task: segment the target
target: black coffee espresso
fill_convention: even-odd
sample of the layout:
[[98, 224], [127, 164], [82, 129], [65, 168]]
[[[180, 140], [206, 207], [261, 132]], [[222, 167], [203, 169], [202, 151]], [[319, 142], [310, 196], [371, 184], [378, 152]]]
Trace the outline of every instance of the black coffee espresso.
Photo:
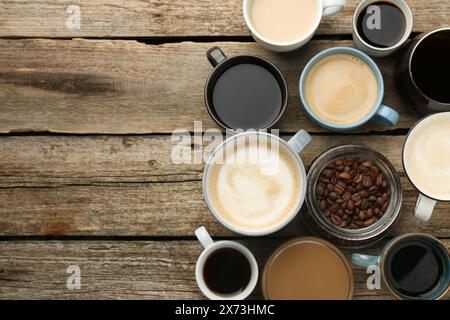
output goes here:
[[229, 248], [215, 250], [207, 259], [204, 266], [203, 273], [206, 285], [212, 291], [222, 295], [236, 294], [243, 291], [249, 284], [251, 277], [251, 266], [247, 258], [240, 251]]
[[234, 128], [248, 129], [253, 128], [265, 128], [271, 124], [278, 116], [282, 107], [282, 93], [278, 82], [271, 72], [259, 65], [242, 63], [235, 65], [224, 71], [220, 77], [216, 81], [213, 94], [213, 103], [214, 109], [218, 117], [227, 127]]
[[208, 111], [217, 124], [226, 129], [241, 129], [245, 130], [252, 129], [270, 129], [280, 119], [287, 105], [288, 95], [287, 83], [284, 77], [275, 65], [268, 61], [257, 56], [245, 55], [240, 55], [227, 58], [223, 52], [216, 46], [207, 51], [207, 57], [214, 68], [205, 85], [205, 103]]
[[411, 72], [414, 80], [418, 88], [429, 98], [442, 103], [450, 103], [450, 91], [447, 78], [450, 76], [450, 30], [433, 34], [423, 40], [415, 51], [411, 64]]
[[[386, 48], [391, 47], [400, 42], [406, 31], [406, 19], [401, 9], [391, 3], [380, 1], [371, 4], [362, 10], [360, 15], [358, 18], [357, 26], [358, 32], [362, 39], [368, 44], [378, 48]], [[379, 7], [380, 19], [380, 28], [375, 28], [374, 19], [377, 13], [369, 9], [373, 6]]]
[[407, 296], [417, 298], [421, 297], [433, 291], [443, 280], [445, 272], [445, 257], [433, 246], [428, 241], [418, 238], [404, 240], [391, 250], [385, 264], [385, 270], [388, 281], [393, 287], [397, 291], [401, 294]]

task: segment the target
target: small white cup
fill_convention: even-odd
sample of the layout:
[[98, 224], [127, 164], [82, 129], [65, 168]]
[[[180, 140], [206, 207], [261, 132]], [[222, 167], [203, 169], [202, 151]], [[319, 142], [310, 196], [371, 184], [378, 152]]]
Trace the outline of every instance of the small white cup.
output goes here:
[[380, 0], [362, 0], [356, 9], [353, 18], [353, 38], [354, 42], [358, 49], [373, 57], [385, 57], [392, 54], [404, 46], [408, 39], [412, 31], [413, 27], [413, 15], [411, 10], [407, 3], [403, 0], [383, 0], [382, 2], [391, 3], [397, 7], [402, 11], [406, 21], [406, 27], [405, 32], [403, 36], [400, 41], [393, 46], [385, 48], [377, 47], [371, 45], [364, 41], [358, 31], [357, 25], [359, 17], [362, 13], [363, 10], [372, 4], [377, 2], [381, 2]]
[[[315, 22], [309, 33], [298, 39], [292, 42], [279, 42], [268, 39], [258, 32], [251, 21], [250, 14], [250, 9], [252, 2], [258, 0], [243, 0], [243, 12], [246, 25], [250, 30], [254, 39], [264, 47], [275, 52], [287, 52], [295, 50], [306, 44], [313, 36], [318, 28], [321, 21], [324, 16], [329, 16], [334, 15], [341, 11], [346, 6], [346, 0], [315, 0], [317, 5], [316, 6], [317, 10]], [[272, 0], [275, 2], [278, 0]]]
[[[258, 266], [255, 258], [251, 252], [245, 247], [237, 242], [229, 241], [222, 241], [214, 242], [207, 231], [205, 227], [202, 226], [195, 231], [196, 236], [204, 248], [204, 250], [199, 257], [197, 261], [195, 273], [197, 283], [199, 288], [206, 297], [211, 300], [244, 300], [253, 292], [258, 280]], [[204, 280], [203, 271], [205, 263], [210, 255], [217, 250], [224, 248], [230, 248], [240, 252], [248, 259], [251, 269], [251, 278], [246, 288], [239, 293], [227, 295], [221, 295], [209, 289]]]

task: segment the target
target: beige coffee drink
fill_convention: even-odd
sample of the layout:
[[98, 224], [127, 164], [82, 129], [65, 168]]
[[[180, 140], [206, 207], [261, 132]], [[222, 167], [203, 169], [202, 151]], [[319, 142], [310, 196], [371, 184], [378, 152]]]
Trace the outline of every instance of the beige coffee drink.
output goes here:
[[352, 55], [348, 54], [334, 54], [322, 59], [313, 66], [306, 77], [305, 86], [305, 98], [311, 109], [317, 116], [324, 121], [334, 125], [350, 125], [362, 120], [372, 111], [377, 100], [378, 90], [378, 83], [375, 74], [367, 63]]
[[410, 133], [405, 144], [403, 157], [405, 169], [409, 177], [417, 189], [424, 193], [428, 196], [440, 200], [450, 201], [450, 112], [445, 112], [430, 116], [419, 123]]
[[233, 227], [246, 232], [263, 232], [274, 229], [285, 221], [297, 207], [301, 197], [302, 179], [300, 170], [296, 161], [286, 147], [277, 141], [271, 140], [262, 141], [248, 138], [253, 136], [242, 136], [233, 140], [216, 153], [210, 166], [207, 181], [207, 192], [210, 204], [218, 216], [227, 224]]
[[255, 29], [264, 37], [271, 41], [286, 43], [294, 42], [310, 34], [318, 23], [319, 17], [316, 0], [252, 0], [250, 7], [250, 18]]

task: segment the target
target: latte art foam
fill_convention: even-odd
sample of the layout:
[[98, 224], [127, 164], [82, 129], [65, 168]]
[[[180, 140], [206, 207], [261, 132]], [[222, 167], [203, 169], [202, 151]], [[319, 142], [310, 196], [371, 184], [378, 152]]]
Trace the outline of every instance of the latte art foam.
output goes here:
[[427, 118], [417, 125], [410, 134], [405, 145], [404, 156], [404, 160], [405, 168], [409, 177], [417, 188], [428, 196], [441, 200], [450, 200], [450, 112], [446, 112], [433, 115]]
[[236, 148], [229, 146], [215, 156], [217, 160], [223, 157], [224, 161], [214, 161], [209, 169], [208, 182], [208, 193], [212, 207], [225, 222], [241, 230], [252, 232], [258, 232], [268, 230], [277, 226], [289, 216], [297, 206], [300, 198], [300, 190], [301, 186], [300, 171], [291, 155], [281, 145], [277, 149], [257, 142], [249, 143], [243, 138], [237, 144]]

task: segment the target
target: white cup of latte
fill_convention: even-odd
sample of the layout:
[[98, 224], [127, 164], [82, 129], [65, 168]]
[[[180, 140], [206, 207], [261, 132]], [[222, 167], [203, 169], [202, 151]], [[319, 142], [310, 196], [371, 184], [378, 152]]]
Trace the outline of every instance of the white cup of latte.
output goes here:
[[299, 48], [308, 42], [312, 38], [320, 24], [322, 17], [336, 14], [344, 8], [346, 4], [346, 0], [243, 0], [243, 13], [246, 24], [250, 30], [254, 39], [264, 47], [275, 52], [285, 52], [292, 51]]
[[414, 213], [416, 218], [422, 221], [428, 221], [431, 217], [435, 206], [438, 201], [450, 201], [450, 112], [443, 112], [428, 116], [419, 121], [410, 131], [405, 142], [403, 152], [403, 164], [405, 172], [409, 180], [420, 193], [416, 205]]
[[311, 141], [310, 135], [306, 131], [302, 130], [287, 142], [275, 135], [255, 131], [237, 134], [224, 141], [214, 150], [205, 167], [203, 178], [203, 192], [207, 206], [216, 219], [228, 229], [237, 233], [248, 236], [262, 236], [276, 232], [288, 224], [298, 213], [304, 201], [306, 192], [306, 172], [299, 154]]

